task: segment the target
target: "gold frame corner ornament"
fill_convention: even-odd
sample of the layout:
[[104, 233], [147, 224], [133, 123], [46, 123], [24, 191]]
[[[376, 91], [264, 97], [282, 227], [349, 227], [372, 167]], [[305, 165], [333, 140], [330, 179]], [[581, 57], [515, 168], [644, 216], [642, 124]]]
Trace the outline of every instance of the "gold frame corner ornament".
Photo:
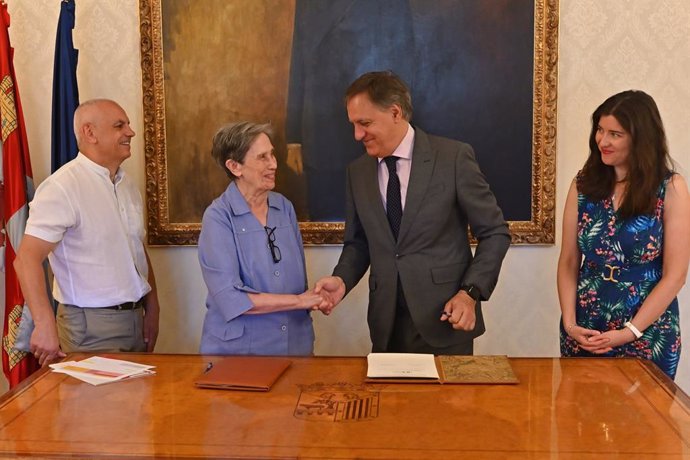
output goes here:
[[[559, 0], [534, 0], [534, 68], [532, 153], [531, 204], [531, 221], [510, 221], [509, 225], [512, 236], [512, 244], [523, 244], [534, 245], [555, 243], [556, 154]], [[145, 184], [148, 221], [148, 241], [150, 245], [171, 246], [184, 246], [197, 244], [201, 223], [170, 223], [168, 204], [168, 188], [165, 123], [164, 76], [163, 61], [161, 7], [161, 0], [139, 0], [145, 151]], [[299, 222], [305, 245], [341, 244], [343, 240], [344, 222]]]

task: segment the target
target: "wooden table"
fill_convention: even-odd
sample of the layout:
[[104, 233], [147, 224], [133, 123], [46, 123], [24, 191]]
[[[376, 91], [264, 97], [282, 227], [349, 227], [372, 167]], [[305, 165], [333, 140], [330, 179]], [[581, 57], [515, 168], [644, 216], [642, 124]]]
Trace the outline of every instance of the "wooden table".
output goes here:
[[[101, 386], [92, 386], [61, 374], [42, 371], [0, 399], [0, 457], [66, 458], [148, 458], [159, 457], [194, 458], [448, 458], [496, 459], [515, 458], [585, 459], [590, 458], [662, 459], [690, 457], [690, 399], [652, 365], [633, 359], [511, 359], [519, 385], [363, 384], [366, 362], [364, 358], [297, 358], [269, 393], [195, 389], [193, 381], [213, 356], [135, 354], [116, 357], [157, 366], [158, 375]], [[89, 355], [73, 355], [79, 360]]]

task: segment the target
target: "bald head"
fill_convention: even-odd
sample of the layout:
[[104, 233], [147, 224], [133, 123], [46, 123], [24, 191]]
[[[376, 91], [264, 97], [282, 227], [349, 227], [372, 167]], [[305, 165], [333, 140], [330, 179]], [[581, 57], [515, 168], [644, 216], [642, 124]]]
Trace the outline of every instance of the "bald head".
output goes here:
[[90, 99], [80, 104], [75, 111], [74, 116], [74, 129], [75, 135], [79, 149], [82, 150], [84, 142], [83, 141], [84, 134], [82, 129], [88, 124], [97, 124], [102, 121], [102, 110], [104, 106], [113, 106], [123, 110], [114, 100], [99, 98], [97, 99]]
[[95, 162], [112, 170], [116, 170], [123, 161], [130, 156], [130, 140], [135, 134], [130, 127], [130, 122], [123, 108], [114, 101], [107, 99], [91, 99], [79, 105], [74, 114], [74, 130], [80, 152]]

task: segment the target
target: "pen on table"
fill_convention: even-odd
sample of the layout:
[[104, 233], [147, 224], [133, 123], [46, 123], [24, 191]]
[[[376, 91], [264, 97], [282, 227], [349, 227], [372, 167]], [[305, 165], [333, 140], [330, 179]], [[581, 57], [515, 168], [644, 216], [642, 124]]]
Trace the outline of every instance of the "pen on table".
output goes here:
[[209, 372], [213, 367], [213, 363], [211, 362], [209, 362], [206, 367], [205, 371], [203, 372], [205, 373]]

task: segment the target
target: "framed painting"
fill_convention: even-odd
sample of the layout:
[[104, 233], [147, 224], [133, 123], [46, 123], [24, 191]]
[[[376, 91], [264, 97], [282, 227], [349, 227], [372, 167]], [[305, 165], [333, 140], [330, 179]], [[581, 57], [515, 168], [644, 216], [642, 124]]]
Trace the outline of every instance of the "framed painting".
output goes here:
[[337, 244], [343, 242], [346, 165], [365, 150], [354, 140], [342, 99], [348, 84], [364, 72], [391, 69], [409, 84], [414, 107], [412, 123], [427, 132], [470, 143], [510, 226], [514, 244], [553, 244], [555, 239], [555, 175], [558, 43], [558, 0], [471, 0], [462, 2], [443, 0], [181, 0], [140, 0], [141, 45], [148, 227], [150, 245], [195, 245], [204, 209], [227, 188], [229, 178], [211, 159], [211, 137], [225, 123], [243, 120], [272, 123], [275, 132], [273, 140], [278, 161], [276, 189], [294, 203], [305, 244]]

